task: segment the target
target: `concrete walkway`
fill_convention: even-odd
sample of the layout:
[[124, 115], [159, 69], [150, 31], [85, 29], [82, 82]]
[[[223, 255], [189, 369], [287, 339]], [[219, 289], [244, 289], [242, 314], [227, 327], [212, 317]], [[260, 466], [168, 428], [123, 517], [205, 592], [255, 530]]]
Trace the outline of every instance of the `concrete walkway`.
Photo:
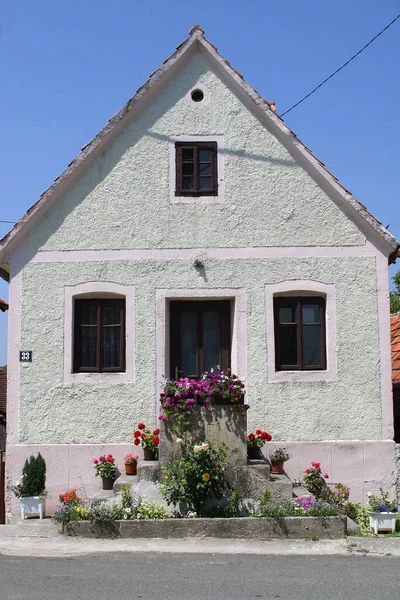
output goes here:
[[50, 519], [30, 519], [23, 521], [14, 517], [9, 525], [0, 525], [0, 554], [15, 556], [56, 557], [68, 557], [86, 554], [109, 552], [160, 552], [183, 553], [240, 554], [275, 555], [347, 555], [351, 554], [383, 556], [387, 555], [400, 556], [400, 538], [373, 538], [351, 537], [339, 540], [276, 540], [254, 541], [235, 539], [187, 539], [183, 540], [173, 539], [118, 539], [114, 540], [102, 539], [71, 538], [60, 534]]

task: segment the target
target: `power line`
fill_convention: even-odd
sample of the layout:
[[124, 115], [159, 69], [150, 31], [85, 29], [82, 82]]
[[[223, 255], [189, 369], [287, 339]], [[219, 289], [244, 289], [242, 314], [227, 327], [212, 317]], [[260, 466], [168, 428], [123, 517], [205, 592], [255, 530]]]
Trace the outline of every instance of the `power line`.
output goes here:
[[308, 98], [345, 67], [359, 55], [369, 46], [381, 35], [388, 29], [400, 18], [400, 13], [383, 29], [374, 37], [362, 48], [348, 60], [340, 67], [330, 75], [309, 93], [287, 110], [280, 115], [282, 117], [291, 111], [300, 104]]
[[0, 220], [0, 223], [3, 223], [14, 224], [17, 222], [10, 221]]

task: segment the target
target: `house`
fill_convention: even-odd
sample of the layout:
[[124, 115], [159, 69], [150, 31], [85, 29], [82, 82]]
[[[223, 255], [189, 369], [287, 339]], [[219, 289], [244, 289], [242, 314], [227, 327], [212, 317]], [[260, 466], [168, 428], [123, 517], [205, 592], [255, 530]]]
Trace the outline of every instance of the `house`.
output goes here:
[[1, 241], [0, 266], [10, 281], [10, 320], [8, 350], [7, 481], [16, 480], [29, 453], [40, 451], [46, 459], [50, 511], [60, 492], [83, 485], [88, 496], [99, 489], [91, 461], [102, 453], [112, 452], [122, 467], [122, 455], [133, 450], [132, 433], [138, 421], [156, 425], [160, 384], [164, 377], [197, 376], [217, 363], [246, 379], [249, 431], [261, 427], [273, 434], [270, 450], [284, 444], [293, 456], [286, 464], [289, 475], [298, 480], [312, 460], [321, 462], [333, 482], [341, 481], [351, 487], [353, 500], [365, 500], [365, 491], [394, 485], [395, 475], [391, 373], [388, 267], [399, 255], [399, 243], [339, 182], [295, 135], [270, 106], [217, 51], [197, 25], [177, 49], [82, 151]]
[[400, 313], [397, 313], [391, 316], [391, 340], [392, 362], [392, 373], [393, 395], [394, 419], [394, 438], [396, 443], [400, 443]]
[[6, 446], [6, 414], [7, 392], [7, 376], [5, 371], [0, 368], [0, 452], [5, 452]]

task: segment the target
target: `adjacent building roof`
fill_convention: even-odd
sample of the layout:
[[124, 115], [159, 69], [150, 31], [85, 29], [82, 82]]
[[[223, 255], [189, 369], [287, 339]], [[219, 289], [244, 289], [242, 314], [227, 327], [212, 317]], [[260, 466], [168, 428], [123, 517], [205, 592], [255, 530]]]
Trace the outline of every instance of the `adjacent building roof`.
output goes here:
[[392, 234], [388, 232], [350, 192], [340, 184], [337, 178], [327, 170], [323, 162], [318, 159], [307, 146], [300, 141], [276, 112], [275, 102], [268, 103], [218, 51], [204, 36], [204, 30], [199, 26], [195, 26], [190, 29], [188, 38], [176, 48], [175, 52], [169, 56], [119, 112], [111, 118], [106, 126], [84, 147], [67, 168], [28, 210], [27, 212], [0, 241], [0, 259], [5, 259], [0, 274], [4, 278], [8, 277], [7, 258], [8, 245], [30, 226], [62, 195], [67, 184], [78, 176], [104, 148], [105, 144], [109, 144], [121, 130], [127, 118], [131, 117], [155, 91], [160, 90], [176, 72], [180, 65], [184, 66], [191, 54], [196, 51], [200, 51], [212, 61], [219, 72], [228, 77], [230, 82], [237, 90], [256, 114], [267, 124], [279, 140], [297, 160], [311, 169], [331, 189], [331, 197], [348, 212], [358, 224], [377, 236], [380, 241], [386, 242], [389, 262], [394, 262], [400, 254], [400, 244]]
[[1, 369], [0, 370], [0, 413], [6, 413], [7, 388], [7, 376], [5, 372]]
[[5, 301], [0, 298], [0, 310], [4, 312], [7, 310], [8, 310], [9, 306], [8, 305]]
[[391, 316], [391, 341], [392, 363], [392, 378], [393, 386], [400, 386], [400, 313]]

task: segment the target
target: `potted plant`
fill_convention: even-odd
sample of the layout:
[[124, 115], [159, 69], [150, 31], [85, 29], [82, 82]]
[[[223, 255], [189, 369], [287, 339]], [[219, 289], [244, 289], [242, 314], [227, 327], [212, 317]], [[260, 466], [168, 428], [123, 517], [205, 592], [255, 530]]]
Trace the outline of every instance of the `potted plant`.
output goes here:
[[250, 433], [247, 438], [247, 453], [248, 459], [260, 459], [260, 450], [264, 445], [266, 441], [271, 441], [272, 437], [269, 433], [258, 429], [254, 433]]
[[326, 481], [329, 477], [328, 472], [322, 475], [321, 464], [320, 462], [311, 462], [311, 467], [306, 469], [303, 478], [303, 483], [309, 492], [314, 495], [316, 499], [321, 499], [324, 497], [327, 488]]
[[156, 429], [152, 432], [144, 423], [138, 423], [137, 429], [134, 433], [134, 443], [136, 446], [140, 444], [142, 445], [144, 453], [144, 461], [150, 461], [156, 460], [156, 452], [158, 448], [160, 441], [159, 435], [160, 433], [160, 429]]
[[114, 482], [116, 478], [116, 470], [115, 459], [110, 453], [109, 455], [103, 455], [93, 461], [95, 470], [95, 475], [102, 477], [102, 490], [112, 490]]
[[389, 500], [389, 492], [384, 492], [382, 487], [379, 488], [380, 496], [371, 495], [371, 491], [367, 493], [369, 514], [370, 528], [374, 530], [375, 535], [377, 535], [379, 531], [388, 531], [395, 532], [396, 524], [396, 515], [398, 511], [398, 507], [395, 501]]
[[136, 454], [131, 453], [124, 456], [125, 467], [125, 471], [126, 475], [137, 475], [137, 464], [139, 456]]
[[20, 480], [13, 486], [8, 487], [20, 501], [21, 511], [21, 520], [30, 514], [39, 515], [42, 520], [44, 516], [46, 491], [45, 492], [46, 470], [46, 463], [39, 452], [36, 457], [32, 455], [25, 461]]
[[271, 473], [274, 474], [282, 474], [284, 471], [284, 464], [290, 457], [290, 455], [285, 448], [281, 447], [275, 450], [274, 452], [269, 454], [269, 459], [271, 463], [271, 468], [272, 466]]

